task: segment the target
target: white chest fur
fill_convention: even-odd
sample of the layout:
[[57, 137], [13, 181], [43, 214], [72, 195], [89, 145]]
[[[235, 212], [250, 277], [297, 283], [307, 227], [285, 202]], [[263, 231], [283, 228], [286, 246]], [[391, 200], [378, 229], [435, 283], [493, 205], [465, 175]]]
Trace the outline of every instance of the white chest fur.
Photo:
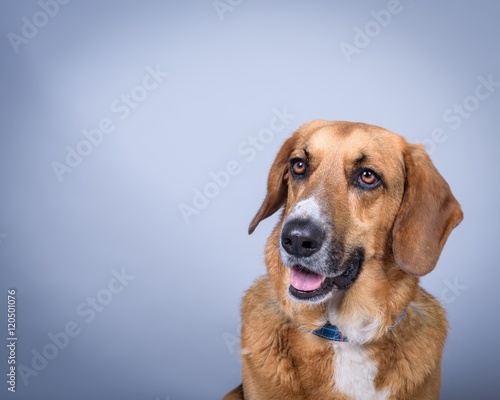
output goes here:
[[387, 400], [390, 394], [389, 390], [377, 391], [375, 388], [374, 381], [377, 374], [377, 366], [375, 362], [369, 358], [367, 351], [362, 346], [352, 343], [334, 342], [334, 380], [337, 390], [343, 394], [351, 396], [353, 400]]

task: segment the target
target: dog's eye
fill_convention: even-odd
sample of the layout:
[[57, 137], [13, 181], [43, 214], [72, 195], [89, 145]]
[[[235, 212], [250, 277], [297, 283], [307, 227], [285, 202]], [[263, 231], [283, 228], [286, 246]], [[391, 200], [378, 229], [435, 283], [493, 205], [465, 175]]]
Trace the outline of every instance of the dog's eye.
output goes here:
[[369, 169], [363, 169], [358, 176], [358, 182], [362, 187], [367, 188], [372, 188], [376, 186], [380, 181], [380, 179], [377, 174], [373, 171]]
[[307, 170], [307, 163], [302, 159], [296, 159], [291, 161], [291, 169], [294, 175], [299, 176], [306, 174]]

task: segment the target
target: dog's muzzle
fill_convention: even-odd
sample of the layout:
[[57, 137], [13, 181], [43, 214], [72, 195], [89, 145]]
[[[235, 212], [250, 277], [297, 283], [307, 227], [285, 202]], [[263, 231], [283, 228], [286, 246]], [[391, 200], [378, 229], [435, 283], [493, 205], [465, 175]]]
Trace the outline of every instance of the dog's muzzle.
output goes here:
[[290, 282], [289, 291], [291, 295], [299, 300], [318, 301], [322, 300], [335, 289], [346, 289], [356, 279], [364, 259], [364, 250], [359, 248], [352, 252], [345, 261], [341, 262], [343, 250], [328, 243], [327, 234], [323, 228], [312, 220], [296, 218], [286, 222], [282, 229], [280, 240], [282, 258], [284, 262], [290, 269]]

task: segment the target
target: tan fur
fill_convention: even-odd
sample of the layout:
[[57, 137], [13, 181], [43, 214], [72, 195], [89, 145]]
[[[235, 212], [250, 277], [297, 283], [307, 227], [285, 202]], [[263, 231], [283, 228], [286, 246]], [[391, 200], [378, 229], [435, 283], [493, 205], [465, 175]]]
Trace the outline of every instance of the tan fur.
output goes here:
[[[445, 312], [439, 303], [419, 286], [419, 277], [433, 270], [450, 231], [463, 219], [461, 209], [444, 180], [434, 167], [422, 146], [408, 144], [402, 137], [376, 126], [343, 122], [315, 121], [302, 127], [283, 145], [269, 172], [267, 197], [250, 225], [249, 232], [253, 232], [259, 222], [284, 206], [282, 217], [267, 242], [265, 259], [268, 273], [250, 288], [243, 300], [241, 341], [243, 384], [228, 394], [224, 399], [294, 399], [326, 399], [351, 400], [349, 396], [338, 391], [334, 379], [334, 348], [331, 341], [313, 335], [311, 331], [322, 326], [329, 321], [336, 324], [343, 332], [355, 329], [359, 321], [375, 322], [375, 333], [363, 345], [378, 366], [374, 384], [377, 390], [389, 389], [391, 400], [431, 400], [439, 398], [441, 358], [447, 330]], [[365, 260], [360, 274], [352, 286], [335, 294], [333, 299], [319, 304], [308, 304], [293, 300], [288, 294], [290, 270], [282, 264], [279, 252], [279, 236], [284, 219], [296, 202], [314, 195], [322, 199], [322, 210], [327, 209], [337, 236], [348, 249], [361, 245], [365, 250]], [[382, 172], [385, 186], [372, 192], [361, 192], [351, 186], [350, 177], [360, 154], [366, 155], [363, 165]], [[311, 155], [311, 173], [306, 182], [297, 183], [290, 177], [289, 160], [294, 157], [303, 157], [304, 149]], [[406, 315], [397, 327], [389, 329], [406, 308]]]

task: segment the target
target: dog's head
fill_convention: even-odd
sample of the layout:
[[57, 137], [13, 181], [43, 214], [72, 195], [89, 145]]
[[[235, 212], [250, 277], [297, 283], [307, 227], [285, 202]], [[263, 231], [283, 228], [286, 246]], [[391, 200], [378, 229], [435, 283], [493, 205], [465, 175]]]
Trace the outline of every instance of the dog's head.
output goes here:
[[[302, 127], [284, 143], [270, 170], [265, 201], [250, 224], [249, 233], [263, 220], [284, 206], [282, 217], [268, 243], [268, 269], [280, 293], [286, 292], [288, 297], [298, 302], [314, 304], [324, 303], [339, 293], [349, 291], [362, 275], [379, 273], [391, 279], [407, 276], [423, 276], [435, 267], [443, 247], [451, 231], [462, 220], [462, 212], [448, 185], [435, 168], [422, 146], [409, 144], [400, 136], [379, 127], [359, 123], [314, 121]], [[365, 272], [369, 267], [380, 271]]]

